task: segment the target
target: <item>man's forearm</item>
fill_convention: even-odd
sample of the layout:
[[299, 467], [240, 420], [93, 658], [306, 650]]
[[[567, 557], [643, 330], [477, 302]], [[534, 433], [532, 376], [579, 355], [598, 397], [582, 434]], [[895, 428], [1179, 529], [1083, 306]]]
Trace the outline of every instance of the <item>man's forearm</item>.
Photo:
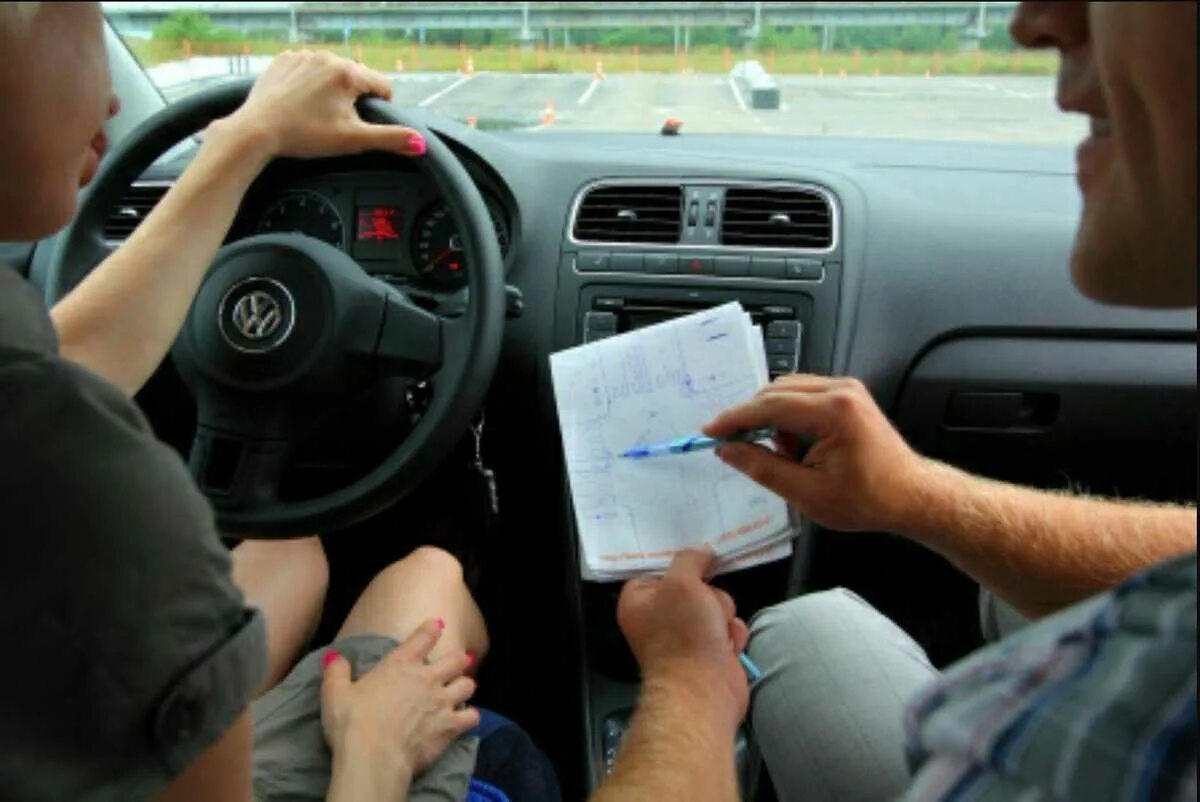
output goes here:
[[897, 530], [947, 557], [981, 584], [1031, 618], [1046, 615], [1113, 586], [1148, 566], [1196, 549], [1196, 510], [1191, 507], [1105, 500], [1030, 489], [972, 476], [940, 463], [927, 461], [909, 511]]
[[644, 681], [641, 697], [630, 728], [624, 739], [613, 772], [591, 798], [591, 802], [665, 802], [672, 799], [701, 802], [728, 802], [738, 799], [733, 746], [737, 723], [728, 714], [714, 706], [702, 683], [649, 678]]
[[165, 356], [179, 330], [205, 272], [226, 235], [246, 190], [270, 157], [266, 135], [242, 124], [219, 120], [210, 125], [195, 160], [124, 245], [103, 261], [80, 285], [53, 308], [51, 315], [59, 336], [62, 355], [85, 366], [132, 395], [145, 383]]

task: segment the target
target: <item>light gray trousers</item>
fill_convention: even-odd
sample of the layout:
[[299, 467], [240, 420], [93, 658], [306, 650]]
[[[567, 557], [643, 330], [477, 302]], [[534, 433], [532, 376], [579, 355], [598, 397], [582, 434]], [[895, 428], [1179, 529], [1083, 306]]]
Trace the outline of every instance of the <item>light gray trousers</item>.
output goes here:
[[[781, 802], [862, 802], [897, 798], [909, 784], [910, 774], [904, 755], [903, 710], [916, 689], [939, 675], [921, 648], [906, 633], [853, 592], [840, 588], [799, 597], [759, 612], [752, 620], [749, 654], [764, 675], [751, 692], [753, 732]], [[1015, 613], [984, 593], [980, 606], [986, 634], [995, 639], [1023, 622]]]

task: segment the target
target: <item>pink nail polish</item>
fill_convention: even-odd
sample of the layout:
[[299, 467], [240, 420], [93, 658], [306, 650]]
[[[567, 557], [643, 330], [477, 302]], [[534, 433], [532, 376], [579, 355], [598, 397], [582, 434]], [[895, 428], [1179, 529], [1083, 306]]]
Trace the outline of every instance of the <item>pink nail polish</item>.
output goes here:
[[438, 616], [435, 620], [437, 626], [439, 630], [444, 630], [446, 625], [444, 620]]
[[476, 665], [477, 661], [476, 657], [473, 652], [466, 652], [467, 665], [467, 669], [472, 668]]
[[427, 142], [423, 135], [419, 133], [415, 133], [409, 136], [408, 145], [410, 155], [416, 156], [425, 155], [427, 148]]
[[322, 658], [323, 668], [327, 668], [340, 657], [340, 653], [333, 649], [328, 649]]

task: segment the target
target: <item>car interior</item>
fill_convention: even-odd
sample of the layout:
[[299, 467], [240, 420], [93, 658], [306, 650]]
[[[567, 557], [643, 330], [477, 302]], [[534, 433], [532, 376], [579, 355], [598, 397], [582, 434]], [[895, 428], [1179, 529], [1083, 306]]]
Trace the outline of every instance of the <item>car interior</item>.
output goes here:
[[[583, 582], [548, 363], [553, 352], [734, 300], [771, 331], [766, 354], [772, 377], [797, 371], [858, 377], [917, 451], [977, 473], [1042, 488], [1150, 500], [1194, 500], [1196, 485], [1196, 311], [1153, 311], [1102, 306], [1080, 295], [1066, 268], [1081, 205], [1068, 150], [1030, 145], [767, 135], [485, 131], [420, 109], [365, 102], [363, 115], [416, 126], [432, 139], [428, 160], [377, 154], [271, 164], [250, 190], [173, 352], [137, 399], [158, 435], [187, 458], [229, 536], [321, 534], [331, 565], [330, 590], [314, 647], [329, 641], [370, 577], [421, 544], [438, 545], [459, 557], [489, 626], [492, 649], [480, 672], [476, 702], [519, 722], [555, 765], [566, 799], [583, 798], [609, 768], [637, 696], [639, 673], [614, 617], [620, 583]], [[196, 151], [194, 133], [244, 95], [246, 84], [229, 83], [168, 106], [110, 31], [113, 78], [124, 99], [112, 166], [81, 201], [79, 217], [66, 232], [39, 243], [5, 243], [0, 255], [55, 301], [123, 240], [177, 179]], [[890, 533], [840, 533], [801, 522], [792, 558], [718, 577], [744, 618], [795, 595], [840, 586], [852, 589], [898, 623], [943, 667], [981, 645], [976, 586], [943, 559]], [[320, 265], [328, 284], [311, 288], [345, 348], [332, 358], [299, 350], [266, 363], [242, 352], [224, 363], [212, 353], [208, 324], [226, 314], [223, 292], [248, 276], [287, 270], [299, 253]], [[746, 798], [774, 798], [747, 730], [738, 739], [739, 768]], [[383, 284], [386, 301], [365, 311], [357, 292]], [[435, 343], [436, 365], [414, 354], [413, 337]], [[286, 252], [236, 248], [252, 236]]]

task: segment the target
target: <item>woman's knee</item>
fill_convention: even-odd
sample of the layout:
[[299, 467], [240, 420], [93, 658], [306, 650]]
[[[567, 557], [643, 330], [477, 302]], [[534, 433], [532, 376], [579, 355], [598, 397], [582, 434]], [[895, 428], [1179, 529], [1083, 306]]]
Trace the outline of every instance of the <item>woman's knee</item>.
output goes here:
[[482, 617], [464, 581], [462, 566], [454, 556], [436, 547], [422, 546], [378, 573], [360, 597], [338, 636], [366, 633], [383, 634], [402, 641], [425, 620], [438, 616], [446, 621], [447, 631], [443, 638], [449, 645], [473, 651], [480, 658], [487, 648], [487, 633]]

